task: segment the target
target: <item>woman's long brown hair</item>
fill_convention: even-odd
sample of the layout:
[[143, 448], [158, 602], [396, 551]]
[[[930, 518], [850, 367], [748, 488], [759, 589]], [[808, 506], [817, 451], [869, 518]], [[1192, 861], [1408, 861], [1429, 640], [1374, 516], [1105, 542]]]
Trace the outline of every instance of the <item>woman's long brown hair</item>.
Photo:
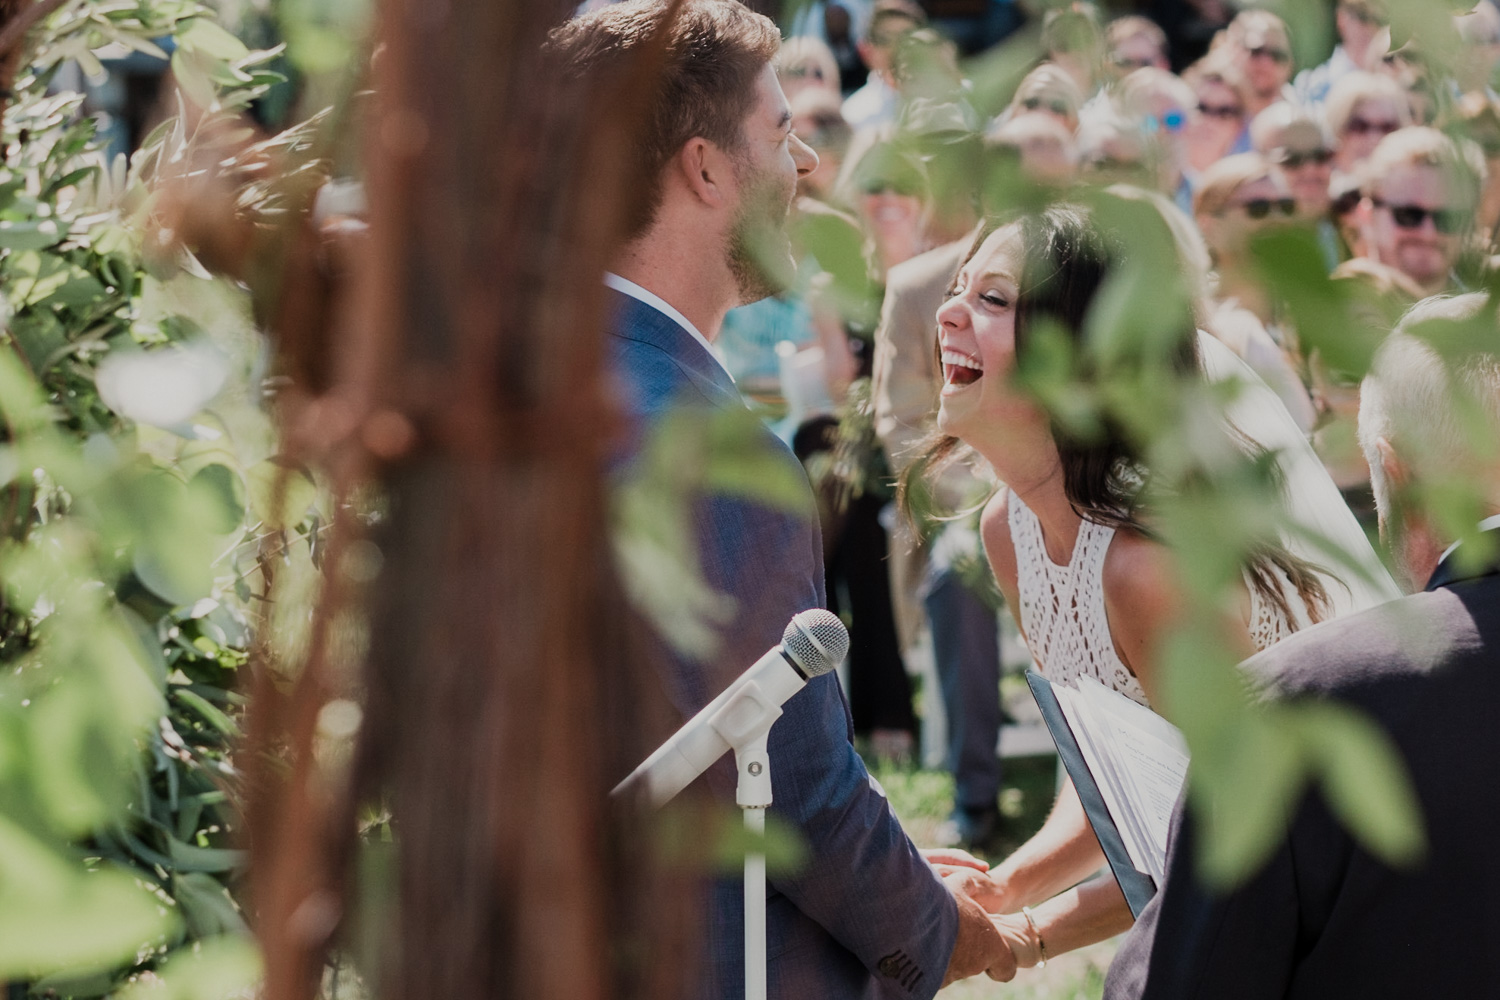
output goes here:
[[[1016, 357], [1023, 358], [1040, 324], [1049, 324], [1068, 335], [1082, 366], [1080, 376], [1086, 381], [1102, 375], [1084, 344], [1087, 317], [1099, 291], [1124, 252], [1117, 236], [1099, 226], [1086, 206], [1056, 203], [1039, 211], [1001, 215], [987, 219], [965, 258], [965, 266], [994, 231], [1013, 223], [1020, 227], [1024, 261], [1015, 310]], [[1114, 528], [1126, 528], [1151, 538], [1160, 537], [1150, 526], [1149, 499], [1153, 493], [1191, 488], [1193, 476], [1169, 485], [1152, 476], [1134, 436], [1109, 414], [1104, 414], [1100, 433], [1083, 437], [1054, 419], [1050, 428], [1058, 451], [1065, 493], [1073, 510], [1084, 520]], [[1263, 542], [1252, 548], [1245, 566], [1249, 585], [1295, 626], [1296, 618], [1275, 574], [1278, 569], [1291, 583], [1313, 622], [1321, 621], [1329, 606], [1329, 597], [1317, 567], [1273, 542]], [[959, 439], [936, 430], [929, 438], [922, 457], [908, 467], [898, 483], [898, 500], [908, 517], [913, 517], [914, 498], [931, 493], [927, 483], [958, 456], [963, 446]], [[1126, 362], [1141, 365], [1166, 363], [1178, 377], [1201, 377], [1195, 324], [1186, 318], [1164, 354], [1141, 354]], [[1254, 449], [1259, 447], [1242, 434], [1232, 431]]]

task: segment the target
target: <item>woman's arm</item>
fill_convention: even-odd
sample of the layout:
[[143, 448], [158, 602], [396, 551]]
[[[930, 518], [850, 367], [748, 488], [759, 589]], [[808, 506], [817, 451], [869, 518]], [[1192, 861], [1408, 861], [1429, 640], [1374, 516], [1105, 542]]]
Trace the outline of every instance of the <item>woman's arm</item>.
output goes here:
[[1133, 917], [1117, 883], [1111, 877], [1101, 877], [1074, 888], [1035, 908], [1029, 921], [1024, 914], [1009, 914], [991, 918], [1010, 949], [1018, 967], [1029, 968], [1062, 954], [1104, 940], [1128, 929], [1133, 924]]
[[[974, 897], [991, 912], [1016, 912], [1023, 906], [1040, 902], [1075, 884], [1099, 868], [1105, 861], [1070, 780], [1065, 783], [1043, 828], [987, 876], [969, 880]], [[1020, 626], [1016, 560], [1008, 524], [1008, 491], [1002, 490], [988, 503], [980, 523], [985, 550], [1005, 600]]]
[[[1113, 878], [1103, 878], [1069, 889], [1101, 865], [1104, 857], [1070, 781], [1065, 786], [1041, 831], [992, 871], [967, 878], [969, 890], [989, 912], [1007, 914], [995, 920], [1022, 965], [1035, 964], [1040, 957], [1038, 938], [1045, 943], [1049, 958], [1104, 939], [1129, 927], [1133, 919]], [[1187, 603], [1176, 585], [1170, 554], [1159, 544], [1133, 532], [1118, 531], [1106, 557], [1104, 580], [1106, 610], [1118, 655], [1140, 680], [1149, 699], [1156, 702], [1159, 678], [1154, 667], [1161, 642], [1182, 619]], [[1007, 526], [1002, 535], [1003, 497], [985, 511], [984, 532], [986, 548], [1014, 610], [1016, 569]], [[1248, 598], [1245, 594], [1241, 615], [1226, 615], [1225, 629], [1231, 641], [1248, 653], [1252, 649], [1248, 631]], [[1028, 920], [1014, 911], [1043, 902]]]
[[989, 885], [979, 889], [984, 898], [975, 897], [986, 909], [996, 913], [1016, 913], [1024, 906], [1037, 904], [1078, 883], [1099, 869], [1105, 859], [1071, 781], [1066, 781], [1044, 825], [1034, 836], [988, 873]]

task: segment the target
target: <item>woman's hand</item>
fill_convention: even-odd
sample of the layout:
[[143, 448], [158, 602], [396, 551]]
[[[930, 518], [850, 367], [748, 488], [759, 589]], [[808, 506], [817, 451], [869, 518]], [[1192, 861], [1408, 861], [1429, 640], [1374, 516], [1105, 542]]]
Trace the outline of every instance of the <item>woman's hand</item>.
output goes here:
[[1031, 923], [1021, 914], [991, 916], [992, 922], [1012, 953], [1018, 968], [1031, 968], [1039, 965], [1042, 959], [1040, 940]]

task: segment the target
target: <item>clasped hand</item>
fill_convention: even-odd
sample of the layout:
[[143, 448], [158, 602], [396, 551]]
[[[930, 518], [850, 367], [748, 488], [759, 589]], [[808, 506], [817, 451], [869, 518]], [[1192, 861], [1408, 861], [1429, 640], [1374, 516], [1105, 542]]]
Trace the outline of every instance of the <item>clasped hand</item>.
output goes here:
[[1040, 947], [1024, 917], [998, 914], [1005, 904], [1003, 889], [988, 875], [988, 863], [958, 849], [935, 849], [921, 852], [954, 896], [959, 912], [959, 932], [943, 985], [984, 972], [992, 979], [1006, 983], [1013, 978], [1018, 968], [1031, 968], [1040, 962]]

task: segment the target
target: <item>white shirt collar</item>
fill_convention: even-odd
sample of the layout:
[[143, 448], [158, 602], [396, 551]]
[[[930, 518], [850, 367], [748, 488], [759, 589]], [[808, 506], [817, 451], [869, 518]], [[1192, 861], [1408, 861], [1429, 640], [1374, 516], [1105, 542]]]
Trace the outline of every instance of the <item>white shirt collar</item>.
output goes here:
[[[1494, 515], [1481, 520], [1477, 526], [1480, 532], [1500, 528], [1500, 515]], [[1451, 555], [1458, 548], [1461, 543], [1460, 541], [1455, 541], [1443, 551], [1439, 558], [1439, 565]]]
[[604, 279], [606, 286], [616, 291], [629, 296], [660, 311], [678, 324], [704, 347], [717, 364], [723, 369], [718, 353], [708, 339], [679, 311], [660, 297], [643, 287], [612, 272], [606, 272]]

